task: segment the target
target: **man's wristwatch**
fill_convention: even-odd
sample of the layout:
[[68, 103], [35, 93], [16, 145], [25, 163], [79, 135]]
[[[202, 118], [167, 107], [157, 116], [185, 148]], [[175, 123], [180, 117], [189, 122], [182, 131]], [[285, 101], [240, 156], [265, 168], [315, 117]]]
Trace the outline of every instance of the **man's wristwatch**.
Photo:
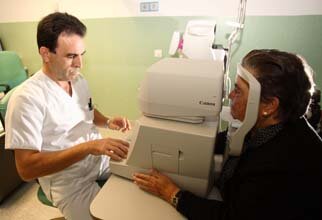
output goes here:
[[109, 117], [106, 121], [105, 126], [105, 128], [109, 128], [110, 119]]
[[172, 197], [171, 201], [171, 205], [176, 208], [183, 193], [183, 192], [184, 191], [180, 190]]

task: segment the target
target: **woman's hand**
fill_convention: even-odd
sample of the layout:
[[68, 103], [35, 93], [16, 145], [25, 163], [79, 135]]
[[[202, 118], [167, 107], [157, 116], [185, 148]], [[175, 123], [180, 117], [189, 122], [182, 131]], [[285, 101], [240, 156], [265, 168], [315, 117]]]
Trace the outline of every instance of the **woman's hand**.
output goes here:
[[138, 173], [133, 174], [134, 183], [136, 184], [142, 189], [162, 198], [171, 204], [172, 201], [171, 201], [174, 196], [180, 189], [179, 187], [175, 185], [171, 179], [167, 176], [161, 173], [154, 169], [148, 174]]
[[108, 127], [112, 130], [122, 130], [120, 131], [124, 132], [131, 129], [130, 123], [129, 122], [127, 118], [121, 117], [115, 117], [111, 119], [110, 119], [108, 123]]

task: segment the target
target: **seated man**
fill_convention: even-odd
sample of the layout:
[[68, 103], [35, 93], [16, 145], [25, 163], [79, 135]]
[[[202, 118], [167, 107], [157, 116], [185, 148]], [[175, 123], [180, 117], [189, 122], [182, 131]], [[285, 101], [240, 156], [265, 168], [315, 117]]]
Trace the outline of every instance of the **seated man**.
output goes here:
[[84, 39], [86, 31], [86, 26], [75, 17], [67, 14], [58, 12], [49, 15], [42, 19], [38, 25], [37, 40], [39, 51], [43, 62], [42, 69], [18, 87], [10, 99], [6, 116], [6, 149], [15, 149], [15, 157], [18, 171], [21, 177], [26, 181], [37, 179], [49, 200], [63, 213], [66, 219], [91, 219], [89, 208], [91, 202], [100, 189], [95, 180], [107, 178], [109, 171], [109, 159], [120, 160], [126, 157], [128, 150], [128, 143], [121, 140], [109, 138], [103, 139], [97, 130], [95, 126], [107, 127], [118, 130], [125, 131], [131, 129], [128, 120], [121, 117], [111, 118], [106, 117], [93, 107], [87, 83], [79, 72], [82, 65], [82, 56], [85, 52]]

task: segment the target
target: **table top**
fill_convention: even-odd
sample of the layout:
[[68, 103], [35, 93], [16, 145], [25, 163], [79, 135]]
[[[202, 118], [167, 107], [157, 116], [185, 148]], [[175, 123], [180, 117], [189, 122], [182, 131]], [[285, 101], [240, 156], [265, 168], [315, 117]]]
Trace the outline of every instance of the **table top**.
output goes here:
[[91, 204], [90, 211], [93, 216], [100, 219], [121, 219], [155, 220], [180, 220], [185, 218], [170, 205], [165, 201], [140, 189], [132, 181], [112, 174], [108, 180], [97, 195]]

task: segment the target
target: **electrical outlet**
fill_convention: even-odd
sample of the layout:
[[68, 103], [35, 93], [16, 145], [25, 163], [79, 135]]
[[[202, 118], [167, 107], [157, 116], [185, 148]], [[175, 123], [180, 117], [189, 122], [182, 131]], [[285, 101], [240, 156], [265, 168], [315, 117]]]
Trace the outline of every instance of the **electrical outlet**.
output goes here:
[[154, 57], [161, 58], [162, 56], [162, 49], [155, 49], [154, 52]]

